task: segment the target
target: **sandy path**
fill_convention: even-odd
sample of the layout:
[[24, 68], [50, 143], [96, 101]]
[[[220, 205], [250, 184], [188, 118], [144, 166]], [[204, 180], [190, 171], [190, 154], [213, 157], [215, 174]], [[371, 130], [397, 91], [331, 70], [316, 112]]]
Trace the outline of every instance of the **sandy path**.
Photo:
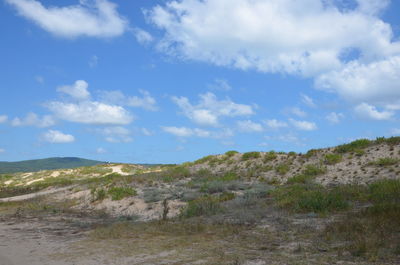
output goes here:
[[37, 192], [23, 195], [5, 198], [2, 198], [1, 197], [0, 202], [4, 202], [21, 201], [35, 198], [40, 196], [47, 195], [55, 193], [65, 191], [75, 186], [69, 186], [67, 187], [59, 188], [42, 191]]

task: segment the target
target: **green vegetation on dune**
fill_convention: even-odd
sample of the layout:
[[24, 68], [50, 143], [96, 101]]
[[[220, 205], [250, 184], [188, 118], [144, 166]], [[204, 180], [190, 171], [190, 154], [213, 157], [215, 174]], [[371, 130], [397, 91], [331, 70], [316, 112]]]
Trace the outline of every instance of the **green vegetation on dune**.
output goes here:
[[104, 162], [98, 161], [79, 158], [73, 157], [56, 157], [54, 158], [48, 158], [44, 159], [30, 160], [14, 162], [0, 162], [0, 174], [20, 172], [34, 172], [42, 170], [67, 169], [71, 168], [75, 168], [87, 166], [92, 166], [106, 163]]

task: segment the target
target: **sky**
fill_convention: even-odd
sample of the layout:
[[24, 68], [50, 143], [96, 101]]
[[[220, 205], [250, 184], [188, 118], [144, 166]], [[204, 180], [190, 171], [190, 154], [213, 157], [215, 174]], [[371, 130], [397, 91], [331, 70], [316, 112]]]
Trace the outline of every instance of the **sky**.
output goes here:
[[286, 151], [305, 152], [310, 149], [333, 146], [361, 138], [400, 135], [400, 2], [387, 0], [140, 0], [131, 1], [111, 0], [0, 0], [0, 161], [13, 161], [52, 157], [74, 156], [106, 161], [136, 163], [178, 163], [194, 160], [206, 155], [223, 153], [229, 150], [248, 151]]

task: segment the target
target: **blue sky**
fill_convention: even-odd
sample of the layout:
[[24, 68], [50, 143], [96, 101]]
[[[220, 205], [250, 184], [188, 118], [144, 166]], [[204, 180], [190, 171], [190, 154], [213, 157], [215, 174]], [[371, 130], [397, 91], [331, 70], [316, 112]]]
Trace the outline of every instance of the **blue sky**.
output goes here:
[[10, 161], [58, 156], [75, 156], [110, 161], [141, 163], [176, 163], [193, 160], [208, 154], [222, 153], [228, 150], [249, 151], [275, 150], [304, 152], [309, 149], [332, 146], [358, 138], [396, 135], [400, 133], [399, 115], [400, 105], [400, 2], [386, 0], [306, 0], [302, 1], [244, 0], [163, 0], [118, 1], [114, 0], [65, 0], [56, 2], [44, 0], [2, 0], [0, 6], [0, 161]]

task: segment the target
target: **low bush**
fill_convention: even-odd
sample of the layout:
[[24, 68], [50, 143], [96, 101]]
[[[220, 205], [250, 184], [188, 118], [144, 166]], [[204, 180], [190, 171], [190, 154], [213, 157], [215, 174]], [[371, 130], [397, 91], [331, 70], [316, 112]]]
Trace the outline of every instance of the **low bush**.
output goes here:
[[206, 196], [199, 198], [192, 201], [189, 201], [187, 205], [183, 210], [181, 213], [181, 217], [188, 218], [198, 216], [207, 216], [214, 215], [223, 211], [223, 209], [218, 198], [211, 196]]
[[295, 212], [307, 212], [324, 213], [347, 209], [349, 205], [344, 195], [336, 189], [327, 189], [318, 185], [308, 185], [296, 184], [291, 186], [281, 187], [271, 192], [272, 195], [281, 207], [288, 208]]
[[337, 147], [336, 147], [335, 151], [339, 153], [345, 153], [358, 151], [363, 149], [371, 145], [372, 143], [372, 141], [368, 139], [359, 139], [347, 144], [340, 145]]
[[260, 152], [247, 152], [243, 154], [242, 157], [242, 161], [246, 161], [247, 160], [260, 158], [261, 156]]
[[326, 154], [324, 158], [324, 162], [329, 165], [333, 165], [338, 163], [342, 161], [342, 155], [338, 154], [330, 153], [332, 154]]
[[310, 165], [306, 165], [305, 169], [303, 170], [303, 174], [307, 176], [312, 176], [310, 177], [321, 175], [326, 173], [326, 168], [320, 165], [314, 165], [308, 164]]
[[228, 151], [224, 154], [228, 157], [230, 157], [235, 156], [233, 155], [240, 153], [238, 151], [230, 150], [232, 151]]
[[282, 175], [286, 175], [285, 174], [290, 171], [290, 165], [288, 164], [279, 164], [281, 165], [277, 165], [275, 168], [275, 170], [278, 174]]
[[273, 151], [271, 151], [265, 154], [263, 159], [264, 163], [268, 163], [267, 162], [275, 160], [277, 157], [276, 153]]
[[394, 158], [386, 157], [385, 158], [381, 158], [376, 161], [369, 163], [370, 165], [374, 165], [378, 166], [383, 167], [394, 165], [400, 162], [399, 161], [399, 160]]
[[110, 195], [112, 200], [120, 200], [126, 197], [134, 196], [138, 195], [137, 194], [136, 190], [131, 187], [113, 187], [108, 190], [108, 194]]

